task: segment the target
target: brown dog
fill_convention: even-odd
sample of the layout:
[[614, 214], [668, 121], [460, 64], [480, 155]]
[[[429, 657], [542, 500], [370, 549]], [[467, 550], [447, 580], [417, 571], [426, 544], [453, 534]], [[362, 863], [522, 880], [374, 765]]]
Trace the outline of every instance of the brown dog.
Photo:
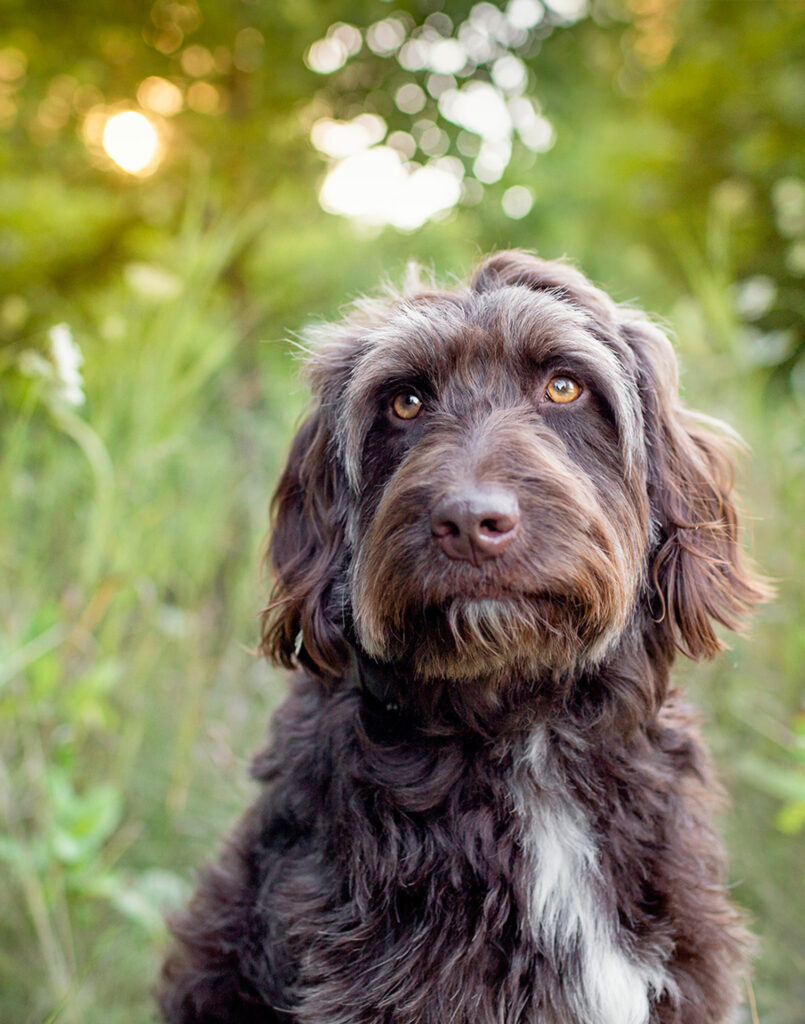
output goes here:
[[217, 865], [208, 870], [187, 913], [174, 924], [178, 947], [165, 967], [161, 1006], [170, 1021], [319, 1024], [718, 1024], [734, 1003], [747, 937], [723, 888], [724, 858], [711, 822], [717, 793], [689, 713], [668, 683], [677, 650], [697, 659], [719, 651], [713, 620], [734, 629], [765, 591], [742, 559], [727, 444], [678, 404], [676, 363], [668, 339], [640, 313], [619, 308], [574, 269], [511, 251], [484, 261], [466, 287], [449, 292], [424, 289], [359, 306], [351, 319], [327, 329], [309, 367], [317, 406], [297, 436], [277, 492], [269, 556], [277, 587], [264, 617], [264, 650], [283, 664], [302, 666], [253, 774], [265, 785]]

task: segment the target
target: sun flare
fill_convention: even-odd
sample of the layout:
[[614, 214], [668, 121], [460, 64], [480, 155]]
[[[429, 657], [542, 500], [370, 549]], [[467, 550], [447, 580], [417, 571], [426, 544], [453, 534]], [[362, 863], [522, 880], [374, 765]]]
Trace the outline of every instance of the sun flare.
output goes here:
[[103, 131], [102, 141], [104, 151], [120, 168], [129, 173], [139, 175], [151, 173], [158, 165], [160, 153], [160, 140], [155, 126], [144, 114], [131, 110], [112, 115], [106, 122]]

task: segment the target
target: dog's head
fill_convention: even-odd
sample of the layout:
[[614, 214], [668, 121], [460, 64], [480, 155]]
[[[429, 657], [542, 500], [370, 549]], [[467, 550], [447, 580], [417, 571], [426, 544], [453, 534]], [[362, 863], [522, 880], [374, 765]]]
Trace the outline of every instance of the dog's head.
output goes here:
[[627, 637], [638, 637], [668, 661], [675, 646], [693, 658], [711, 655], [720, 648], [713, 621], [736, 629], [764, 589], [742, 560], [728, 443], [678, 405], [676, 359], [665, 335], [641, 313], [618, 307], [571, 266], [505, 251], [481, 263], [467, 286], [450, 292], [415, 288], [406, 295], [360, 305], [352, 317], [327, 330], [308, 366], [317, 406], [298, 433], [274, 500], [274, 527], [268, 555], [277, 585], [264, 617], [263, 648], [286, 666], [298, 661], [322, 677], [342, 676], [350, 643], [422, 681], [570, 677], [601, 663]]

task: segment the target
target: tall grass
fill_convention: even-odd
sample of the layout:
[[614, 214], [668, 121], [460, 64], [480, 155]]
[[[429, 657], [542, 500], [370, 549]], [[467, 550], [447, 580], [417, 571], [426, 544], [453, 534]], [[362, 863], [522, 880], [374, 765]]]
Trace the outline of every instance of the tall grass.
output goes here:
[[686, 272], [689, 292], [672, 309], [683, 367], [683, 390], [688, 404], [725, 420], [742, 435], [748, 447], [736, 480], [743, 499], [746, 540], [758, 563], [776, 584], [777, 597], [760, 612], [749, 637], [724, 636], [729, 650], [709, 665], [679, 665], [677, 675], [703, 710], [706, 734], [732, 801], [724, 823], [730, 857], [730, 879], [737, 902], [747, 909], [759, 945], [753, 987], [762, 1024], [799, 1024], [805, 1002], [805, 956], [802, 908], [805, 855], [805, 720], [803, 716], [805, 648], [805, 581], [801, 575], [805, 559], [805, 395], [770, 374], [764, 360], [763, 338], [737, 315], [729, 239], [736, 226], [717, 200], [712, 203], [706, 236], [700, 246], [680, 231], [670, 239]]
[[[0, 596], [0, 858], [10, 883], [2, 886], [0, 1020], [150, 1020], [148, 993], [164, 904], [177, 901], [188, 876], [166, 869], [183, 868], [196, 841], [207, 849], [209, 840], [188, 832], [188, 820], [202, 822], [211, 835], [243, 800], [244, 764], [232, 754], [255, 743], [275, 691], [275, 680], [248, 653], [254, 642], [254, 611], [260, 606], [257, 555], [279, 446], [296, 410], [287, 406], [286, 367], [274, 352], [277, 346], [260, 345], [230, 305], [222, 281], [264, 220], [261, 214], [204, 227], [200, 211], [190, 210], [161, 263], [123, 266], [103, 290], [93, 292], [69, 323], [84, 356], [86, 406], [74, 408], [60, 398], [51, 375], [5, 370], [9, 387], [2, 410], [4, 445], [0, 481], [6, 496], [0, 507], [3, 576], [7, 584]], [[211, 776], [209, 788], [195, 788], [203, 808], [190, 818], [181, 817], [199, 772]], [[33, 339], [17, 366], [50, 359], [45, 339]]]

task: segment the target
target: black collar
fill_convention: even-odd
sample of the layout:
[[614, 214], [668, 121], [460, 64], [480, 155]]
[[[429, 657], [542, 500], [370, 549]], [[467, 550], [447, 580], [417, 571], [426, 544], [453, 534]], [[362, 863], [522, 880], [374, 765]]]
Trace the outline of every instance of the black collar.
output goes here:
[[377, 705], [390, 714], [401, 715], [405, 709], [398, 679], [392, 666], [377, 661], [371, 658], [358, 647], [350, 645], [350, 653], [351, 675], [360, 690]]

